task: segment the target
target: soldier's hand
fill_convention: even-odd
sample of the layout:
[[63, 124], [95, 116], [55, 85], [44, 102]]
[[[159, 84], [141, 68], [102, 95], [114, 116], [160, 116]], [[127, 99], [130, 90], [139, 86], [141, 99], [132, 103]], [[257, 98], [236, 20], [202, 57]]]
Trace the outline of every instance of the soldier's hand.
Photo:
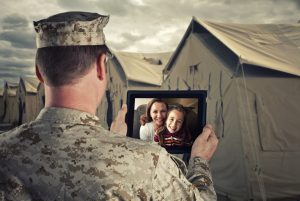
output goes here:
[[125, 122], [125, 118], [127, 111], [127, 105], [125, 104], [124, 103], [122, 107], [119, 111], [116, 118], [112, 123], [111, 126], [110, 131], [126, 136], [127, 132], [127, 124]]
[[216, 150], [218, 143], [218, 138], [217, 138], [213, 129], [211, 125], [207, 124], [203, 129], [202, 134], [197, 137], [193, 144], [191, 154], [191, 158], [198, 156], [208, 161], [211, 159], [213, 155]]

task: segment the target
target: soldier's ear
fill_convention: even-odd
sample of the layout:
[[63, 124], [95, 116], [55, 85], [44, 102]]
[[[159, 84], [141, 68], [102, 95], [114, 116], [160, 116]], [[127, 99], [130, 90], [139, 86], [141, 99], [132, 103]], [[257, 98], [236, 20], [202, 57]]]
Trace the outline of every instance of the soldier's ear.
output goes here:
[[37, 77], [41, 83], [44, 83], [44, 80], [41, 74], [37, 65], [35, 65], [35, 72]]
[[100, 80], [104, 80], [106, 78], [105, 67], [105, 63], [106, 55], [107, 54], [103, 53], [99, 55], [97, 59], [97, 76]]

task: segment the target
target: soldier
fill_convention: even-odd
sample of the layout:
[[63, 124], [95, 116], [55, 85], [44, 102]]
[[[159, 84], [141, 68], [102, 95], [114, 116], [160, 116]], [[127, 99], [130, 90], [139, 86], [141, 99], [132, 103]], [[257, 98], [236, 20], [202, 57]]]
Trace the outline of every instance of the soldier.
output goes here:
[[[148, 142], [131, 139], [111, 131], [106, 130], [100, 126], [99, 120], [95, 115], [96, 109], [105, 93], [106, 83], [105, 62], [109, 51], [105, 44], [103, 28], [108, 22], [109, 17], [94, 13], [80, 12], [68, 12], [55, 15], [33, 23], [37, 35], [36, 71], [37, 77], [44, 83], [46, 100], [45, 107], [34, 121], [0, 135], [0, 200], [84, 200], [88, 201], [99, 200], [215, 200], [216, 197], [207, 161], [211, 158], [217, 146], [218, 141], [211, 126], [206, 126], [193, 145], [190, 162], [187, 168], [183, 162], [167, 153], [164, 148]], [[126, 126], [124, 119], [127, 107], [123, 107], [111, 130], [124, 133]]]

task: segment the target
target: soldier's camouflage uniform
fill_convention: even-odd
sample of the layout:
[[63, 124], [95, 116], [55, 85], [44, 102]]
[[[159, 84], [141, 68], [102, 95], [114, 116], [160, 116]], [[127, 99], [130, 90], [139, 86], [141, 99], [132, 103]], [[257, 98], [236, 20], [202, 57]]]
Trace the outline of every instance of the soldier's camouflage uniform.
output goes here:
[[21, 126], [13, 130], [0, 135], [0, 200], [41, 200], [80, 200], [84, 201], [101, 200], [209, 200], [215, 200], [216, 198], [209, 169], [207, 163], [198, 157], [192, 160], [187, 169], [182, 161], [170, 155], [160, 146], [139, 140], [135, 140], [112, 133], [101, 127], [97, 117], [80, 111], [70, 109], [53, 107], [43, 109], [35, 121]]
[[[13, 130], [0, 135], [0, 200], [25, 201], [29, 200], [42, 201], [78, 200], [83, 201], [108, 200], [215, 200], [216, 198], [208, 165], [204, 160], [197, 158], [191, 161], [188, 170], [182, 161], [169, 155], [165, 150], [157, 145], [151, 144], [144, 141], [130, 139], [107, 131], [100, 126], [98, 118], [90, 114], [75, 110], [63, 108], [44, 108], [35, 121], [23, 125]], [[105, 45], [105, 38], [102, 30], [108, 21], [108, 16], [103, 16], [95, 13], [79, 12], [66, 12], [34, 23], [38, 48], [57, 46], [88, 45]]]

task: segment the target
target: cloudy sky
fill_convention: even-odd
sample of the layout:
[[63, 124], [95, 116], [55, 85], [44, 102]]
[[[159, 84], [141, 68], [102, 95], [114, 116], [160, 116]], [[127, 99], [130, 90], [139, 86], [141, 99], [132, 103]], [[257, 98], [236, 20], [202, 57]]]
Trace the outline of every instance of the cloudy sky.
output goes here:
[[192, 0], [10, 0], [0, 0], [1, 5], [0, 10], [0, 86], [4, 79], [10, 81], [21, 75], [30, 74], [34, 74], [35, 41], [35, 37], [32, 22], [39, 20], [60, 12], [71, 11], [82, 11], [97, 12], [101, 14], [110, 14], [110, 21], [104, 30], [109, 46], [113, 49], [119, 51], [144, 52], [160, 52], [173, 51], [176, 47], [184, 33], [193, 16], [202, 19], [220, 22], [249, 23], [256, 23], [260, 24], [271, 23], [297, 23], [300, 19], [300, 0]]

